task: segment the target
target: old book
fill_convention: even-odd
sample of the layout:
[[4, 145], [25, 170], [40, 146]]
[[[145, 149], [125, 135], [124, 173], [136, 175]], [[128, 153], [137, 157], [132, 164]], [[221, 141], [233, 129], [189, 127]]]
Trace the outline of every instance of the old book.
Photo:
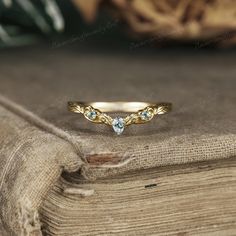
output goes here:
[[[236, 183], [235, 158], [236, 154], [235, 99], [235, 55], [229, 52], [221, 53], [209, 53], [195, 55], [170, 53], [167, 57], [164, 53], [146, 55], [140, 54], [104, 55], [97, 53], [82, 55], [68, 49], [51, 51], [46, 48], [35, 49], [30, 48], [1, 54], [0, 121], [0, 224], [2, 234], [11, 235], [199, 235], [234, 235], [236, 231], [236, 204]], [[169, 101], [174, 103], [174, 112], [162, 117], [158, 117], [148, 124], [128, 127], [121, 136], [117, 136], [106, 126], [92, 124], [77, 114], [68, 113], [66, 106], [67, 100], [85, 100], [108, 101], [110, 100]]]
[[45, 235], [234, 235], [236, 231], [235, 217], [236, 213], [235, 201], [236, 199], [236, 158], [224, 161], [203, 162], [199, 165], [193, 164], [169, 167], [155, 168], [143, 171], [138, 171], [125, 174], [115, 177], [98, 180], [93, 182], [81, 180], [78, 174], [70, 175], [64, 174], [50, 191], [40, 210], [41, 217], [44, 228]]

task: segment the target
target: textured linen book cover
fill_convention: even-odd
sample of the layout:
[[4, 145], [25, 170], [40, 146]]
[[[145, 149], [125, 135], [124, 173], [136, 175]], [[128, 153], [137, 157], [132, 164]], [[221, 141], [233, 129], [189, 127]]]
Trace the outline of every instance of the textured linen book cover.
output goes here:
[[[182, 56], [174, 53], [147, 56], [133, 55], [105, 55], [93, 54], [80, 56], [69, 50], [55, 50], [41, 49], [20, 50], [1, 54], [0, 119], [0, 219], [6, 235], [90, 235], [136, 235], [214, 235], [215, 231], [222, 235], [233, 235], [236, 229], [235, 222], [236, 179], [235, 168], [236, 145], [235, 108], [235, 56], [229, 52], [224, 55], [215, 53]], [[174, 103], [173, 112], [163, 117], [158, 117], [147, 125], [128, 127], [119, 138], [106, 126], [97, 126], [90, 123], [77, 114], [69, 113], [66, 108], [67, 100], [110, 101], [121, 99], [143, 101], [169, 101]], [[17, 62], [17, 73], [13, 68]]]

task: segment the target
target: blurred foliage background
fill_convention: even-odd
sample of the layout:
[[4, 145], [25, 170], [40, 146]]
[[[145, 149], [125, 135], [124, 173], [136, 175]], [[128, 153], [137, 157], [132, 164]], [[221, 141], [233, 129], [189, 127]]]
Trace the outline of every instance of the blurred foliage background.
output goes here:
[[30, 44], [46, 38], [54, 37], [64, 32], [65, 32], [65, 22], [61, 7], [57, 1], [53, 0], [0, 0], [0, 43], [1, 47], [17, 46], [22, 45]]
[[68, 40], [72, 43], [76, 41], [83, 41], [84, 39], [94, 35], [106, 33], [106, 37], [112, 37], [119, 40], [126, 40], [131, 39], [141, 43], [134, 44], [133, 47], [141, 46], [146, 43], [152, 43], [160, 46], [166, 43], [180, 43], [189, 44], [197, 42], [205, 46], [209, 45], [230, 47], [236, 45], [236, 0], [165, 0], [161, 1], [157, 0], [88, 0], [90, 1], [81, 0], [0, 0], [0, 48], [8, 47], [26, 45], [46, 40], [53, 42], [55, 47], [60, 46]]

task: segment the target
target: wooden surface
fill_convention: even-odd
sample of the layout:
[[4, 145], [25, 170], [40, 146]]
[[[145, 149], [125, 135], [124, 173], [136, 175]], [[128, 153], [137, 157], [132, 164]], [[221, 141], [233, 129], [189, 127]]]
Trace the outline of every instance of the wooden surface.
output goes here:
[[[68, 235], [68, 231], [72, 235], [80, 236], [89, 235], [157, 235], [163, 236], [168, 235], [187, 236], [191, 235], [204, 236], [231, 236], [236, 235], [236, 158], [227, 160], [214, 162], [204, 162], [197, 164], [173, 166], [139, 172], [131, 173], [115, 178], [101, 180], [91, 183], [79, 179], [80, 177], [76, 174], [71, 176], [64, 175], [49, 194], [41, 209], [41, 218], [44, 224], [46, 235]], [[77, 194], [66, 194], [61, 190], [69, 188], [79, 188], [95, 191], [93, 196], [82, 197]]]

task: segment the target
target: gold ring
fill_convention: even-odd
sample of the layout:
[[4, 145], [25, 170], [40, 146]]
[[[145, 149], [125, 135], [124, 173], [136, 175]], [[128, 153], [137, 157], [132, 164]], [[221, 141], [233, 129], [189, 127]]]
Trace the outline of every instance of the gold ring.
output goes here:
[[[172, 107], [172, 103], [165, 103], [163, 102], [159, 103], [137, 102], [89, 102], [70, 101], [68, 104], [68, 110], [72, 112], [78, 113], [82, 113], [85, 117], [87, 119], [92, 122], [96, 123], [105, 124], [113, 127], [113, 129], [119, 136], [123, 132], [125, 127], [134, 124], [142, 124], [148, 122], [156, 115], [161, 115], [171, 111]], [[111, 112], [132, 113], [124, 118], [118, 117], [113, 118], [107, 114], [105, 114]]]

